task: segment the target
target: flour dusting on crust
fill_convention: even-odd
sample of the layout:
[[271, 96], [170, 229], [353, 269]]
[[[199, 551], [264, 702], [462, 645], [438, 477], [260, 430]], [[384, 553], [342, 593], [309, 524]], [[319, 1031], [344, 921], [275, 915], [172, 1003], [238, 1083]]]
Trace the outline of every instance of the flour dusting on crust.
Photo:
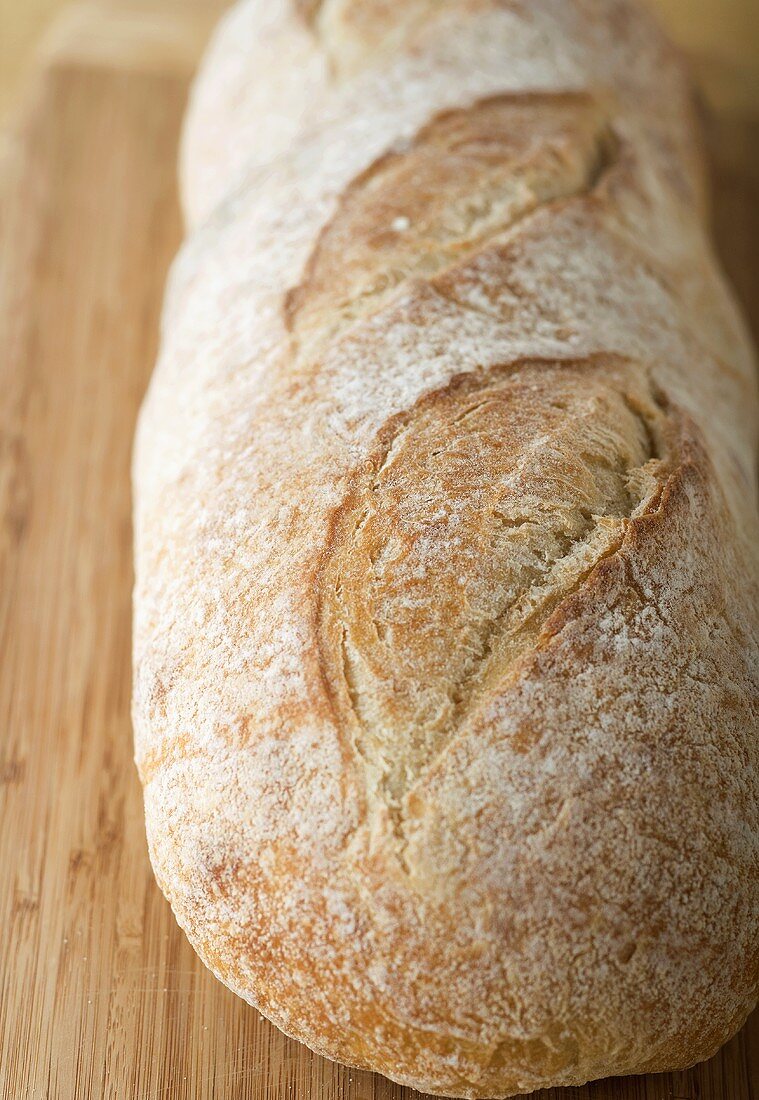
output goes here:
[[740, 1025], [756, 1001], [759, 972], [759, 656], [755, 458], [759, 420], [752, 350], [707, 238], [704, 185], [689, 90], [678, 57], [632, 0], [246, 0], [223, 21], [195, 86], [183, 149], [183, 189], [190, 233], [170, 277], [160, 357], [140, 419], [134, 466], [136, 546], [134, 721], [151, 856], [158, 880], [198, 953], [222, 980], [286, 1031], [325, 1055], [443, 1096], [498, 1097], [610, 1075], [683, 1067], [712, 1054]]

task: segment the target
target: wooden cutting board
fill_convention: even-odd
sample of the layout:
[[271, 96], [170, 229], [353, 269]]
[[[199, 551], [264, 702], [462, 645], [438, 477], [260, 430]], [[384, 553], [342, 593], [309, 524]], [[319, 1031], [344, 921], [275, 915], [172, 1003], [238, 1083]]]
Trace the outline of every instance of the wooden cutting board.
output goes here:
[[[167, 266], [181, 238], [174, 179], [177, 138], [190, 75], [221, 0], [115, 0], [78, 9], [48, 43], [16, 134], [3, 156], [0, 258], [0, 988], [0, 1095], [6, 1100], [26, 1098], [241, 1100], [405, 1100], [411, 1093], [380, 1078], [333, 1065], [284, 1037], [211, 977], [189, 948], [151, 876], [144, 837], [140, 790], [132, 762], [129, 670], [131, 561], [129, 459], [135, 415], [155, 358], [160, 303]], [[671, 1], [666, 14], [684, 20], [700, 74], [716, 112], [708, 132], [716, 164], [717, 230], [727, 264], [755, 324], [759, 321], [756, 196], [759, 192], [759, 120], [752, 91], [758, 54], [746, 49], [749, 31], [737, 34], [732, 53], [710, 49], [719, 39], [708, 30], [725, 4]], [[710, 1062], [687, 1073], [628, 1079], [542, 1094], [563, 1100], [753, 1100], [759, 1087], [759, 1021], [756, 1014], [743, 1033]]]

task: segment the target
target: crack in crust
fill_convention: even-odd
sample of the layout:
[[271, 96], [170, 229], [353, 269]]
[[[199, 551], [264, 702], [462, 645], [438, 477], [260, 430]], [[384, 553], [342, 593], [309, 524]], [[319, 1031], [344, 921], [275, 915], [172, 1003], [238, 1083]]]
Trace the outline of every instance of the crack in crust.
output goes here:
[[293, 0], [294, 7], [297, 14], [307, 25], [310, 29], [315, 29], [319, 16], [320, 12], [324, 5], [325, 0]]
[[324, 5], [325, 0], [293, 0], [294, 7], [298, 15], [311, 30], [316, 30], [320, 12]]
[[[387, 55], [389, 51], [408, 48], [419, 30], [455, 4], [460, 5], [461, 0], [404, 0], [401, 5], [394, 0], [293, 0], [296, 12], [312, 33], [328, 60], [333, 80], [343, 79], [358, 69], [377, 64], [379, 57]], [[469, 4], [477, 7], [483, 0], [469, 0]]]
[[541, 209], [561, 201], [591, 195], [618, 159], [618, 144], [601, 104], [583, 93], [532, 93], [501, 95], [481, 100], [469, 107], [446, 111], [435, 117], [408, 145], [383, 155], [345, 189], [335, 216], [322, 230], [306, 265], [303, 280], [285, 295], [284, 320], [291, 335], [295, 360], [310, 359], [356, 324], [375, 315], [414, 278], [428, 280], [477, 254], [483, 247]]
[[663, 470], [668, 418], [640, 369], [608, 356], [577, 362], [519, 362], [460, 377], [386, 425], [375, 454], [357, 470], [342, 505], [336, 510], [319, 581], [319, 634], [322, 668], [338, 721], [350, 735], [365, 769], [369, 803], [387, 809], [402, 863], [404, 808], [411, 792], [459, 730], [474, 718], [481, 705], [516, 674], [522, 657], [539, 645], [542, 628], [555, 610], [584, 584], [599, 562], [618, 551], [630, 520], [657, 500]]

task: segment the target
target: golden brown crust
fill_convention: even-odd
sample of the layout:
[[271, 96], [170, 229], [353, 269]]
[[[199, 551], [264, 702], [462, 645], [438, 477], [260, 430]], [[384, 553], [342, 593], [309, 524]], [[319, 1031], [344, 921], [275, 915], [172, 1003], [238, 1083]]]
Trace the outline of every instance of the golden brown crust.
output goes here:
[[598, 102], [585, 94], [543, 94], [495, 96], [461, 110], [449, 110], [437, 117], [399, 151], [386, 153], [344, 189], [336, 215], [324, 226], [306, 265], [304, 278], [285, 298], [286, 324], [311, 359], [315, 354], [314, 339], [324, 343], [335, 338], [347, 326], [381, 308], [400, 284], [414, 277], [428, 278], [477, 251], [488, 241], [501, 235], [539, 207], [573, 195], [591, 192], [615, 155], [615, 142]]
[[281, 1027], [323, 1054], [444, 1096], [496, 1097], [613, 1074], [681, 1067], [708, 1056], [738, 1028], [756, 1000], [759, 971], [759, 858], [756, 442], [758, 418], [752, 351], [703, 233], [703, 187], [688, 88], [674, 54], [631, 0], [456, 0], [395, 5], [384, 0], [249, 0], [231, 15], [200, 78], [187, 134], [185, 191], [196, 228], [177, 263], [167, 301], [163, 353], [142, 415], [136, 455], [135, 731], [155, 875], [195, 947], [218, 976]]
[[374, 795], [395, 820], [396, 833], [402, 837], [402, 807], [454, 733], [460, 734], [493, 687], [502, 692], [518, 670], [521, 656], [535, 649], [545, 620], [623, 540], [626, 521], [657, 491], [664, 463], [659, 442], [662, 418], [650, 397], [617, 390], [608, 360], [579, 363], [517, 362], [457, 377], [384, 427], [382, 442], [348, 484], [345, 500], [333, 513], [318, 590], [323, 677], [341, 727], [349, 731], [371, 777]]

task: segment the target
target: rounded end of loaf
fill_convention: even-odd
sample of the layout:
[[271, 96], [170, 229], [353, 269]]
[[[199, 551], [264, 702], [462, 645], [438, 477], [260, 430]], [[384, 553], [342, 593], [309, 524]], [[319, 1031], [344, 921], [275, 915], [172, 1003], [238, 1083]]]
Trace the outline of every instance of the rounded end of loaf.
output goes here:
[[[329, 1057], [441, 1096], [500, 1097], [614, 1075], [683, 1068], [710, 1056], [739, 1028], [756, 999], [756, 885], [750, 874], [750, 784], [744, 783], [741, 730], [753, 721], [744, 679], [750, 672], [741, 604], [741, 562], [719, 548], [725, 516], [716, 479], [692, 426], [642, 379], [626, 387], [604, 359], [571, 365], [532, 363], [454, 381], [388, 427], [335, 508], [324, 552], [307, 582], [314, 595], [313, 636], [300, 653], [312, 678], [304, 704], [278, 713], [276, 734], [262, 711], [231, 716], [188, 752], [180, 737], [140, 757], [153, 866], [183, 928], [213, 973], [290, 1035]], [[139, 713], [166, 708], [165, 678], [143, 669], [137, 691]], [[456, 503], [474, 514], [459, 516], [463, 540], [434, 538], [429, 523], [456, 524]], [[425, 629], [450, 641], [445, 648], [419, 647]], [[452, 549], [437, 561], [429, 555], [430, 540]], [[731, 666], [732, 690], [720, 677]], [[508, 513], [516, 499], [526, 514]]]

